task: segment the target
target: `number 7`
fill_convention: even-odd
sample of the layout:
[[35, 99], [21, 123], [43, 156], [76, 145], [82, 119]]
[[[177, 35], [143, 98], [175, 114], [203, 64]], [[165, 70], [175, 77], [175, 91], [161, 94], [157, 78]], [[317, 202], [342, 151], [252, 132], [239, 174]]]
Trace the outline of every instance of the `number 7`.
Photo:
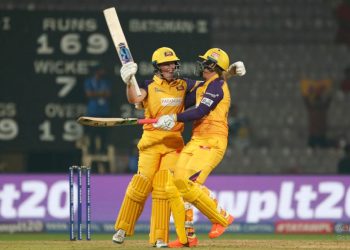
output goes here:
[[75, 77], [63, 76], [60, 76], [56, 77], [56, 83], [64, 85], [60, 91], [59, 90], [58, 96], [61, 97], [65, 97], [73, 88], [76, 84], [76, 79]]

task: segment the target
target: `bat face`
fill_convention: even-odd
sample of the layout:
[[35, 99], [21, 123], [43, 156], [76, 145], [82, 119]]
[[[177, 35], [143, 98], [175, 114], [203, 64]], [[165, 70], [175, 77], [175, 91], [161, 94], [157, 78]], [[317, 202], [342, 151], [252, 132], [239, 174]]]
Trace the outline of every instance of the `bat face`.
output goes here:
[[[106, 20], [107, 25], [111, 35], [112, 40], [114, 44], [121, 62], [124, 66], [124, 64], [129, 62], [133, 62], [133, 59], [122, 29], [116, 10], [113, 6], [112, 8], [105, 9], [103, 12]], [[141, 96], [141, 92], [137, 83], [135, 76], [131, 77], [131, 82], [135, 89], [137, 96]]]

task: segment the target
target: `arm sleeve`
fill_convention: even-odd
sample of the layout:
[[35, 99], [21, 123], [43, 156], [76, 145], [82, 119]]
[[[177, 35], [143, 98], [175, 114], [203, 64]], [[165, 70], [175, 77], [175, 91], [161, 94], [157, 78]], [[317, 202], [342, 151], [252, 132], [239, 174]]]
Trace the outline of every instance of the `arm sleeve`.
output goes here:
[[139, 88], [140, 88], [144, 89], [147, 93], [148, 95], [148, 85], [153, 81], [151, 80], [146, 80], [140, 83], [142, 84], [139, 84]]
[[193, 91], [186, 93], [185, 102], [185, 110], [186, 110], [191, 107], [195, 105], [196, 97], [196, 92], [194, 89]]
[[185, 109], [187, 109], [195, 105], [196, 103], [196, 89], [204, 82], [200, 81], [193, 80], [191, 79], [185, 78], [184, 80], [186, 81], [187, 85], [185, 101]]
[[209, 85], [201, 100], [199, 104], [196, 108], [187, 110], [177, 115], [177, 121], [182, 122], [186, 122], [200, 119], [206, 115], [217, 106], [217, 104], [221, 101], [223, 97], [223, 93], [222, 86], [223, 82], [216, 82], [214, 83]]

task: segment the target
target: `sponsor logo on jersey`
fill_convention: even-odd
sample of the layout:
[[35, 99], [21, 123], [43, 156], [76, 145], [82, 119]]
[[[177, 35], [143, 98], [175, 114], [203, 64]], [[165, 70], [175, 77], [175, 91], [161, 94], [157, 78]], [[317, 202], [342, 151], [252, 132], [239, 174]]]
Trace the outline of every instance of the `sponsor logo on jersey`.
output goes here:
[[220, 94], [215, 94], [208, 92], [204, 93], [214, 98], [218, 97], [219, 95]]
[[180, 106], [182, 103], [183, 99], [181, 98], [161, 98], [161, 106]]
[[165, 91], [156, 87], [154, 88], [155, 92], [160, 92], [164, 93]]
[[210, 107], [211, 107], [212, 103], [213, 105], [213, 100], [212, 100], [208, 98], [204, 97], [203, 99], [202, 97], [201, 103], [202, 103], [207, 106]]

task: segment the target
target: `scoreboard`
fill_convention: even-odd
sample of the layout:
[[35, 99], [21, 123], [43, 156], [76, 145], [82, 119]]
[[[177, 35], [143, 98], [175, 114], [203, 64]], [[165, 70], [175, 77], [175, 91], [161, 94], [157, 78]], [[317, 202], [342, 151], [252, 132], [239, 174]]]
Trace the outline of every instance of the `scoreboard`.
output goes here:
[[[112, 105], [113, 116], [120, 117], [142, 117], [142, 112], [134, 110], [133, 105], [128, 104], [125, 95], [125, 86], [119, 76], [120, 63], [116, 53], [101, 10], [94, 12], [64, 11], [0, 11], [0, 152], [29, 152], [38, 151], [63, 152], [75, 149], [75, 142], [84, 134], [84, 128], [76, 122], [76, 118], [86, 113], [86, 101], [84, 91], [84, 80], [90, 73], [91, 66], [102, 64], [107, 68], [108, 76], [113, 84]], [[172, 47], [180, 58], [184, 75], [191, 75], [197, 56], [205, 51], [211, 46], [210, 31], [210, 20], [205, 16], [169, 14], [129, 13], [118, 13], [133, 56], [139, 67], [137, 78], [140, 81], [151, 78], [153, 71], [151, 64], [151, 57], [154, 50], [163, 46]], [[114, 141], [114, 145], [121, 148], [134, 138], [139, 137], [142, 131], [140, 127], [120, 127], [109, 129], [110, 138]]]

